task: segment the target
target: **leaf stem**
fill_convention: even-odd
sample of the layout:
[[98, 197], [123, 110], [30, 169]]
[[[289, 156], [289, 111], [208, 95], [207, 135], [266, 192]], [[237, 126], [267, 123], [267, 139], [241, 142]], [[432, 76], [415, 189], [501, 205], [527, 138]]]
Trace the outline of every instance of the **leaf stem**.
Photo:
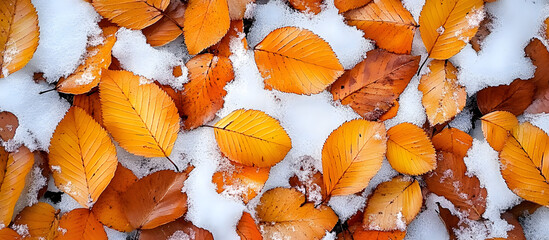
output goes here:
[[423, 68], [429, 58], [429, 55], [428, 55], [420, 66], [417, 73], [417, 76], [419, 76], [422, 68]]
[[177, 165], [167, 156], [166, 157], [169, 161], [175, 168], [177, 172], [181, 172], [180, 171]]
[[42, 94], [56, 90], [57, 90], [57, 86], [52, 89], [50, 89], [43, 91], [39, 92], [39, 94]]

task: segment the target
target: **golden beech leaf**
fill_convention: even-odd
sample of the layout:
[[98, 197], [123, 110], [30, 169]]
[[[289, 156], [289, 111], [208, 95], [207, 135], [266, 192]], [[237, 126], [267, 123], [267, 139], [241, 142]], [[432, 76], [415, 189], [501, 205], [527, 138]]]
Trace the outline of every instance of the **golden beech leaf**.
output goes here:
[[512, 113], [505, 111], [495, 111], [485, 115], [481, 118], [483, 135], [492, 148], [497, 151], [501, 151], [511, 130], [519, 124], [518, 119]]
[[372, 122], [361, 119], [346, 122], [331, 133], [324, 144], [322, 151], [322, 163], [324, 182], [328, 196], [345, 195], [356, 193], [362, 191], [368, 184], [370, 180], [378, 171], [381, 167], [386, 148], [386, 131], [383, 123]]
[[122, 27], [139, 30], [151, 25], [161, 19], [171, 0], [92, 0], [92, 4], [95, 9], [101, 16]]
[[0, 221], [1, 219], [0, 225], [8, 226], [12, 219], [14, 211], [14, 208], [25, 186], [26, 178], [34, 163], [34, 155], [25, 146], [21, 147], [14, 153], [7, 153], [4, 148], [0, 145]]
[[406, 231], [400, 231], [396, 230], [390, 231], [365, 230], [362, 226], [358, 226], [354, 233], [353, 234], [353, 239], [362, 239], [383, 240], [403, 240], [406, 235]]
[[34, 7], [30, 0], [3, 0], [0, 4], [0, 29], [0, 78], [5, 78], [10, 74], [19, 70], [25, 66], [31, 59], [38, 46], [39, 35], [38, 16]]
[[264, 193], [260, 200], [260, 202], [256, 209], [260, 227], [263, 233], [263, 237], [267, 239], [273, 239], [277, 236], [283, 236], [289, 239], [320, 239], [324, 236], [326, 231], [331, 231], [339, 219], [330, 207], [322, 205], [315, 209], [314, 203], [306, 203], [304, 195], [295, 189], [282, 188], [278, 187], [270, 190]]
[[247, 212], [243, 212], [242, 216], [237, 225], [236, 230], [237, 234], [240, 236], [241, 240], [261, 240], [263, 239], [261, 233], [258, 228], [257, 225], [251, 215]]
[[315, 14], [321, 13], [322, 9], [323, 0], [288, 0], [289, 3], [293, 8], [305, 13], [308, 12]]
[[7, 240], [20, 240], [24, 239], [14, 230], [9, 228], [2, 228], [4, 229], [0, 229], [0, 239]]
[[404, 231], [406, 227], [415, 217], [420, 211], [423, 201], [421, 190], [419, 183], [415, 180], [410, 180], [405, 177], [397, 176], [390, 181], [379, 184], [376, 189], [370, 197], [364, 212], [363, 224], [367, 229], [387, 231], [397, 230]]
[[121, 232], [130, 232], [134, 230], [126, 216], [124, 211], [124, 207], [121, 197], [125, 190], [139, 179], [134, 175], [132, 171], [124, 167], [119, 162], [114, 176], [110, 183], [105, 190], [100, 196], [97, 201], [93, 206], [92, 211], [97, 218], [103, 225]]
[[166, 44], [174, 40], [178, 37], [183, 33], [183, 22], [186, 6], [183, 2], [179, 1], [171, 1], [165, 12], [165, 16], [163, 17], [157, 22], [143, 29], [142, 31], [146, 38], [148, 43], [152, 46], [161, 46]]
[[106, 131], [90, 116], [83, 109], [76, 107], [71, 107], [64, 117], [59, 123], [52, 137], [49, 149], [49, 164], [57, 187], [75, 199], [78, 203], [87, 208], [92, 206], [107, 186], [113, 177], [116, 169], [117, 163], [116, 149]]
[[179, 117], [176, 106], [171, 98], [155, 84], [151, 84], [149, 80], [143, 78], [135, 75], [127, 71], [114, 71], [108, 70], [103, 72], [102, 80], [99, 85], [99, 89], [103, 119], [103, 124], [112, 136], [124, 149], [133, 154], [149, 157], [167, 157], [171, 154], [179, 129]]
[[513, 229], [507, 231], [507, 237], [505, 238], [492, 238], [486, 240], [508, 240], [506, 239], [513, 240], [526, 240], [523, 229], [520, 223], [516, 217], [512, 214], [508, 212], [504, 212], [506, 213], [501, 214], [501, 218], [514, 228], [511, 228]]
[[139, 180], [127, 188], [125, 192], [121, 194], [121, 199], [125, 212], [127, 218], [131, 226], [135, 229], [152, 229], [175, 220], [183, 215], [187, 210], [187, 195], [182, 192], [183, 185], [193, 167], [189, 167], [183, 172], [176, 172], [169, 170], [164, 170], [153, 173]]
[[334, 3], [335, 7], [339, 9], [339, 13], [347, 12], [347, 11], [361, 7], [367, 4], [373, 0], [334, 0]]
[[221, 56], [230, 57], [232, 54], [230, 48], [230, 43], [233, 39], [237, 38], [241, 38], [241, 41], [244, 47], [244, 49], [248, 49], [248, 45], [247, 41], [245, 37], [240, 37], [244, 35], [244, 29], [243, 20], [232, 20], [229, 30], [225, 36], [216, 44], [210, 47], [208, 51], [213, 54], [217, 56]]
[[387, 152], [386, 156], [388, 161], [395, 170], [401, 173], [411, 175], [420, 175], [435, 169], [436, 167], [436, 156], [434, 147], [424, 131], [415, 125], [410, 123], [402, 123], [390, 128], [387, 132], [388, 139], [387, 142]]
[[275, 30], [268, 34], [260, 43], [256, 45], [254, 51], [256, 64], [262, 76], [265, 80], [265, 88], [278, 90], [284, 92], [309, 95], [318, 93], [324, 90], [342, 74], [344, 69], [329, 44], [317, 35], [308, 30], [295, 27], [283, 27]]
[[64, 214], [59, 221], [59, 226], [57, 230], [58, 231], [56, 240], [72, 240], [76, 239], [87, 240], [107, 240], [107, 235], [104, 229], [102, 224], [96, 219], [94, 215], [89, 209], [82, 208], [78, 208]]
[[81, 108], [94, 118], [94, 120], [100, 124], [102, 127], [103, 125], [103, 121], [99, 93], [97, 89], [89, 92], [85, 94], [77, 95], [74, 96], [73, 101], [73, 106], [79, 107]]
[[254, 0], [227, 0], [229, 9], [229, 15], [231, 20], [241, 20], [245, 17], [246, 7], [249, 3], [252, 3], [256, 1]]
[[421, 78], [418, 88], [423, 94], [422, 103], [425, 108], [428, 119], [432, 126], [444, 123], [450, 120], [463, 110], [466, 104], [467, 94], [465, 88], [459, 84], [456, 76], [457, 70], [449, 61], [433, 60], [429, 66], [430, 72]]
[[418, 27], [410, 12], [404, 8], [400, 0], [374, 0], [374, 1], [360, 8], [346, 12], [344, 16], [348, 24], [356, 27], [364, 32], [364, 37], [375, 41], [377, 46], [394, 53], [403, 54], [410, 54], [413, 40], [415, 32]]
[[91, 46], [87, 48], [87, 52], [85, 58], [84, 63], [78, 66], [74, 73], [66, 78], [61, 78], [56, 87], [58, 92], [73, 94], [82, 94], [90, 91], [99, 84], [102, 71], [108, 69], [111, 63], [111, 51], [116, 41], [116, 33], [118, 28], [114, 26], [111, 26], [103, 29], [103, 35], [104, 39], [103, 43], [96, 46]]
[[187, 131], [198, 127], [214, 119], [217, 111], [223, 107], [224, 102], [223, 98], [227, 93], [224, 89], [227, 83], [233, 80], [234, 74], [231, 62], [228, 57], [220, 56], [214, 56], [213, 54], [205, 53], [194, 57], [186, 63], [189, 75], [189, 82], [185, 83], [181, 92], [180, 100], [176, 103], [181, 104], [179, 113], [184, 120], [183, 127]]
[[196, 55], [206, 48], [219, 42], [228, 31], [230, 24], [229, 9], [227, 0], [189, 0], [186, 12], [184, 18], [184, 36], [189, 54]]
[[441, 151], [453, 153], [456, 157], [462, 159], [466, 156], [469, 149], [472, 145], [473, 139], [470, 135], [456, 128], [445, 128], [444, 130], [432, 137], [432, 142], [434, 147], [436, 151]]
[[3, 141], [7, 141], [14, 138], [17, 129], [19, 125], [19, 121], [17, 117], [13, 113], [6, 111], [1, 111], [0, 114], [0, 137]]
[[228, 195], [241, 199], [246, 204], [260, 192], [269, 176], [270, 168], [260, 168], [251, 166], [247, 166], [236, 163], [231, 163], [231, 167], [222, 170], [215, 173], [212, 178], [212, 182], [218, 187], [216, 189], [219, 194], [227, 190]]
[[450, 58], [459, 52], [469, 41], [476, 33], [479, 26], [484, 17], [484, 4], [483, 0], [427, 0], [424, 5], [419, 18], [420, 31], [423, 42], [427, 50], [429, 57], [442, 60]]
[[24, 208], [15, 219], [13, 224], [14, 226], [21, 225], [26, 225], [28, 230], [29, 234], [26, 239], [31, 239], [35, 240], [44, 239], [48, 240], [55, 239], [58, 233], [59, 215], [59, 210], [54, 209], [49, 203], [39, 202], [35, 204]]
[[535, 89], [535, 85], [530, 81], [526, 81], [518, 79], [507, 85], [502, 85], [493, 87], [489, 87], [481, 90], [477, 93], [477, 101], [478, 107], [482, 114], [487, 114], [493, 111], [507, 111], [512, 113], [517, 116], [521, 115], [524, 111], [532, 102]]
[[[139, 236], [139, 240], [167, 240], [176, 239], [199, 240], [214, 240], [212, 234], [207, 230], [198, 227], [194, 225], [190, 222], [186, 221], [182, 218], [176, 220], [166, 224], [160, 226], [153, 229], [141, 230]], [[187, 236], [181, 236], [183, 232]], [[176, 232], [179, 232], [176, 236]]]
[[247, 166], [264, 167], [270, 167], [281, 161], [286, 155], [292, 147], [291, 139], [277, 120], [268, 115], [263, 112], [256, 110], [248, 110], [240, 109], [234, 111], [219, 121], [214, 126], [215, 137], [221, 152], [231, 160]]
[[408, 84], [418, 69], [420, 58], [419, 56], [402, 55], [393, 54], [381, 49], [376, 49], [368, 52], [366, 59], [359, 63], [353, 68], [345, 72], [331, 87], [331, 91], [334, 100], [341, 100], [342, 104], [350, 106], [356, 112], [367, 120], [376, 120], [391, 108], [396, 100]]
[[512, 130], [512, 134], [507, 140], [500, 153], [501, 171], [502, 175], [506, 182], [508, 187], [516, 194], [525, 199], [545, 206], [549, 206], [549, 183], [547, 179], [549, 178], [549, 161], [544, 161], [544, 159], [549, 159], [549, 137], [544, 131], [529, 123], [525, 122], [517, 126]]

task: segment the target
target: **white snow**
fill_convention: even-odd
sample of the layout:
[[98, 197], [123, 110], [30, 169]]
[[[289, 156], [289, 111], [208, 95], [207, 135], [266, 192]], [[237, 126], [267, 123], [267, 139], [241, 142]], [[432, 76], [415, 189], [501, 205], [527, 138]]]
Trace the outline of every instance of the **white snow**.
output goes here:
[[545, 207], [541, 207], [535, 212], [529, 216], [525, 217], [521, 223], [527, 239], [532, 240], [541, 240], [546, 239], [549, 235], [549, 208]]

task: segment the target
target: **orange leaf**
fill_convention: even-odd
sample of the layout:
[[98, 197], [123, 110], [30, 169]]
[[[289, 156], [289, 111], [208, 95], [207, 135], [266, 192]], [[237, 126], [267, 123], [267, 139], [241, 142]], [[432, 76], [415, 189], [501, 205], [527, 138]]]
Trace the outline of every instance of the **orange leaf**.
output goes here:
[[117, 162], [116, 149], [106, 131], [90, 116], [83, 110], [77, 107], [71, 107], [64, 117], [59, 123], [52, 137], [49, 149], [49, 163], [57, 187], [72, 197], [79, 203], [86, 208], [91, 207], [107, 186], [113, 177], [116, 169]]
[[4, 229], [0, 229], [0, 239], [7, 240], [22, 240], [23, 238], [15, 231], [9, 228], [2, 228]]
[[224, 102], [223, 98], [227, 93], [224, 89], [227, 83], [233, 80], [234, 76], [232, 65], [228, 57], [220, 56], [215, 56], [208, 53], [197, 55], [186, 63], [189, 74], [189, 82], [183, 85], [183, 89], [180, 93], [180, 101], [177, 101], [177, 104], [181, 104], [179, 113], [184, 120], [183, 127], [187, 131], [198, 127], [214, 119], [217, 111], [223, 107]]
[[535, 87], [532, 82], [518, 79], [513, 81], [510, 85], [502, 85], [494, 87], [490, 87], [480, 90], [477, 94], [477, 104], [482, 114], [487, 114], [493, 111], [509, 111], [517, 116], [522, 114], [527, 107], [532, 103]]
[[10, 74], [19, 70], [27, 64], [33, 56], [38, 46], [39, 34], [38, 18], [36, 10], [30, 0], [3, 0], [0, 4], [0, 29], [0, 78], [5, 78]]
[[26, 147], [22, 146], [14, 153], [7, 153], [1, 145], [0, 148], [0, 215], [1, 225], [8, 226], [12, 219], [14, 211], [14, 208], [25, 186], [26, 178], [32, 167], [34, 162], [34, 155]]
[[227, 0], [228, 4], [229, 11], [229, 15], [231, 20], [241, 20], [245, 17], [246, 7], [249, 3], [252, 3], [256, 1], [254, 0]]
[[116, 170], [115, 175], [105, 190], [100, 196], [97, 201], [93, 206], [92, 211], [99, 221], [106, 226], [122, 232], [130, 232], [134, 230], [126, 216], [124, 211], [124, 207], [121, 196], [127, 189], [130, 186], [138, 180], [131, 170], [124, 167], [119, 163]]
[[469, 41], [476, 33], [480, 23], [484, 17], [483, 0], [427, 0], [424, 5], [419, 18], [420, 31], [423, 42], [427, 50], [429, 57], [436, 59], [447, 59], [458, 53]]
[[409, 11], [404, 8], [400, 0], [374, 0], [374, 1], [360, 8], [346, 12], [344, 16], [348, 24], [356, 27], [364, 32], [364, 37], [374, 40], [379, 47], [394, 53], [403, 54], [410, 54], [413, 40], [415, 32], [418, 26]]
[[518, 120], [512, 113], [504, 111], [495, 111], [485, 115], [481, 118], [482, 124], [482, 130], [485, 138], [492, 148], [497, 151], [501, 151], [511, 130], [519, 124]]
[[100, 96], [104, 125], [115, 140], [125, 149], [131, 153], [147, 157], [167, 157], [171, 154], [179, 129], [179, 116], [173, 100], [155, 84], [150, 84], [148, 80], [133, 74], [127, 71], [116, 71], [106, 70], [103, 74], [99, 87]]
[[469, 149], [472, 145], [473, 139], [470, 135], [456, 128], [446, 128], [439, 133], [433, 136], [432, 141], [435, 150], [453, 153], [456, 157], [462, 159], [466, 156]]
[[353, 239], [362, 239], [383, 240], [403, 240], [406, 235], [406, 231], [400, 231], [396, 230], [392, 231], [384, 231], [366, 230], [361, 226], [359, 226], [355, 231], [353, 234]]
[[534, 37], [530, 42], [524, 50], [526, 54], [532, 61], [532, 62], [536, 68], [534, 76], [530, 81], [536, 85], [536, 92], [534, 96], [535, 98], [539, 98], [545, 90], [549, 88], [549, 53], [546, 46], [538, 39]]
[[141, 230], [139, 237], [139, 240], [157, 240], [164, 239], [168, 240], [175, 239], [202, 240], [213, 240], [213, 235], [208, 231], [204, 229], [198, 227], [194, 225], [190, 222], [186, 221], [182, 218], [180, 218], [174, 221], [155, 228], [153, 229]]
[[29, 207], [25, 207], [19, 214], [15, 219], [14, 225], [26, 225], [28, 230], [29, 236], [26, 238], [35, 239], [46, 239], [48, 240], [53, 239], [57, 236], [58, 230], [59, 219], [58, 218], [59, 210], [54, 209], [49, 203], [39, 202]]
[[96, 46], [91, 46], [87, 48], [87, 52], [85, 58], [84, 63], [78, 66], [74, 73], [72, 73], [69, 77], [60, 79], [56, 87], [58, 92], [73, 94], [82, 94], [88, 92], [98, 85], [100, 80], [102, 71], [108, 69], [111, 63], [111, 51], [116, 41], [116, 33], [119, 28], [112, 26], [103, 29], [103, 35], [104, 39], [103, 43]]
[[464, 87], [459, 84], [456, 76], [457, 70], [449, 61], [433, 60], [429, 66], [430, 72], [427, 74], [422, 76], [418, 88], [423, 94], [422, 103], [425, 108], [428, 119], [432, 126], [444, 123], [455, 117], [458, 113], [462, 111], [466, 104], [467, 94]]
[[376, 49], [368, 52], [366, 59], [359, 63], [352, 69], [345, 72], [331, 87], [331, 91], [334, 100], [341, 100], [341, 104], [350, 105], [352, 109], [367, 120], [376, 120], [393, 106], [394, 102], [405, 88], [418, 69], [420, 56], [401, 55], [393, 54], [381, 49]]
[[73, 99], [73, 106], [79, 107], [83, 109], [87, 113], [97, 122], [102, 126], [103, 126], [103, 121], [99, 93], [96, 88], [96, 90], [89, 91], [87, 94], [75, 95]]
[[361, 7], [372, 1], [373, 0], [334, 0], [334, 5], [339, 9], [339, 13], [347, 12], [347, 11]]
[[[210, 52], [217, 56], [221, 56], [230, 57], [232, 54], [230, 48], [230, 43], [232, 39], [236, 38], [240, 38], [241, 35], [244, 35], [243, 24], [243, 20], [232, 20], [229, 30], [225, 36], [218, 43], [214, 45], [209, 48], [209, 52]], [[247, 40], [243, 36], [241, 40], [243, 44], [245, 49], [249, 48], [248, 47]]]
[[183, 2], [179, 1], [172, 1], [164, 13], [166, 15], [157, 22], [143, 29], [142, 31], [146, 38], [148, 43], [152, 46], [161, 46], [166, 44], [174, 40], [178, 37], [183, 33], [183, 22], [186, 6]]
[[323, 0], [288, 0], [289, 4], [294, 8], [300, 11], [305, 13], [308, 12], [315, 14], [321, 13]]
[[107, 240], [107, 235], [103, 227], [99, 221], [95, 217], [93, 213], [88, 209], [78, 208], [64, 214], [59, 221], [59, 226], [56, 240], [72, 240], [76, 239], [87, 240], [99, 240], [103, 239]]
[[231, 168], [224, 169], [215, 173], [212, 178], [212, 182], [217, 186], [217, 192], [220, 193], [228, 189], [228, 194], [243, 200], [244, 203], [246, 204], [260, 192], [269, 176], [270, 168], [260, 168], [247, 166], [236, 163], [231, 163]]
[[183, 185], [193, 167], [189, 167], [185, 172], [176, 172], [169, 170], [164, 170], [153, 173], [139, 180], [127, 188], [125, 192], [121, 194], [121, 198], [127, 218], [134, 229], [152, 229], [164, 224], [168, 223], [182, 216], [187, 210], [187, 195], [182, 192]]
[[260, 202], [256, 209], [260, 227], [262, 230], [264, 238], [269, 239], [273, 239], [277, 236], [283, 236], [290, 239], [320, 239], [324, 236], [326, 231], [331, 231], [337, 222], [338, 218], [331, 208], [323, 205], [315, 208], [313, 204], [305, 202], [305, 196], [301, 193], [294, 189], [282, 188], [278, 187], [270, 190], [264, 193], [260, 200]]
[[549, 136], [542, 130], [526, 122], [515, 127], [512, 131], [512, 135], [507, 140], [500, 153], [501, 169], [502, 175], [506, 182], [508, 187], [516, 194], [525, 199], [542, 205], [549, 206], [549, 183], [547, 179], [549, 178], [549, 161], [544, 161], [544, 159], [549, 159]]
[[18, 128], [19, 124], [18, 118], [12, 113], [7, 111], [3, 111], [1, 112], [0, 113], [0, 137], [3, 141], [7, 141], [11, 139], [15, 136], [17, 128]]
[[281, 161], [286, 155], [292, 147], [291, 140], [278, 121], [270, 116], [258, 110], [247, 110], [241, 109], [232, 112], [227, 116], [217, 122], [214, 126], [215, 137], [221, 152], [231, 160], [247, 166], [266, 167], [270, 167]]
[[243, 212], [242, 216], [237, 225], [236, 230], [237, 234], [244, 240], [261, 240], [263, 239], [260, 231], [259, 230], [255, 221], [249, 213], [245, 212]]
[[226, 0], [189, 0], [184, 19], [184, 36], [189, 54], [194, 55], [198, 54], [204, 49], [218, 42], [227, 32], [230, 25], [229, 8]]
[[125, 27], [131, 29], [142, 29], [151, 25], [161, 19], [171, 0], [93, 0], [92, 4], [96, 11], [102, 16], [122, 27]]
[[382, 115], [380, 116], [378, 120], [380, 121], [384, 121], [392, 118], [396, 116], [398, 112], [399, 106], [399, 104], [398, 99], [394, 101], [393, 106]]
[[409, 180], [404, 177], [398, 176], [387, 182], [381, 183], [376, 189], [370, 197], [364, 212], [363, 224], [370, 230], [379, 230], [386, 231], [399, 230], [403, 231], [406, 227], [415, 217], [420, 211], [423, 201], [421, 190], [419, 183], [415, 180]]
[[386, 158], [394, 169], [401, 173], [411, 175], [420, 175], [435, 169], [436, 167], [436, 161], [435, 150], [431, 142], [423, 130], [415, 125], [410, 123], [402, 123], [390, 128], [387, 132], [388, 139], [387, 142], [387, 151]]
[[322, 164], [324, 180], [327, 195], [329, 196], [353, 194], [361, 191], [367, 186], [371, 178], [378, 172], [381, 167], [384, 154], [386, 150], [386, 131], [383, 123], [372, 122], [360, 119], [350, 121], [343, 124], [331, 133], [324, 144], [322, 151]]
[[327, 86], [334, 82], [343, 72], [343, 68], [329, 44], [312, 32], [308, 30], [295, 27], [284, 27], [275, 30], [268, 34], [254, 49], [256, 64], [262, 76], [265, 80], [265, 89], [275, 89], [284, 92], [300, 94], [315, 94], [325, 90]]

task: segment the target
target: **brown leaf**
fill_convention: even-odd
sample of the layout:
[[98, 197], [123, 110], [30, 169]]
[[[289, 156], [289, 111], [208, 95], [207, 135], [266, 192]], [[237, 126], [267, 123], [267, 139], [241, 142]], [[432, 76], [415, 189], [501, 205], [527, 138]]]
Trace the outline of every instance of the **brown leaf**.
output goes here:
[[470, 43], [475, 51], [478, 52], [480, 51], [485, 38], [491, 33], [490, 26], [492, 25], [493, 19], [492, 15], [488, 12], [487, 12], [486, 16], [480, 23], [480, 25], [477, 32], [473, 38], [471, 38]]
[[244, 17], [246, 10], [246, 8], [247, 4], [255, 2], [255, 0], [228, 0], [229, 11], [229, 15], [231, 20], [242, 20]]
[[15, 136], [17, 128], [18, 128], [19, 124], [18, 118], [12, 113], [7, 111], [3, 111], [1, 112], [0, 113], [0, 137], [3, 141], [7, 141], [11, 139]]
[[315, 14], [321, 13], [323, 0], [288, 0], [289, 4], [294, 8], [300, 11], [305, 13], [308, 12]]
[[155, 228], [140, 231], [139, 240], [162, 240], [177, 239], [200, 240], [213, 240], [213, 235], [207, 230], [198, 227], [194, 225], [190, 222], [186, 221], [182, 218], [179, 219]]
[[240, 236], [242, 240], [261, 240], [263, 239], [260, 231], [259, 230], [255, 221], [249, 213], [245, 212], [243, 212], [242, 216], [236, 228], [236, 233]]
[[535, 114], [542, 113], [549, 113], [549, 88], [547, 88], [543, 91], [538, 91], [539, 95], [535, 98], [531, 105], [525, 110], [525, 113]]
[[529, 43], [524, 50], [527, 56], [531, 58], [532, 62], [536, 68], [534, 76], [530, 81], [536, 85], [536, 92], [534, 95], [535, 99], [544, 93], [549, 86], [549, 53], [546, 46], [538, 39], [534, 38]]
[[535, 89], [535, 85], [530, 81], [526, 81], [517, 79], [513, 81], [510, 85], [502, 85], [494, 87], [490, 87], [480, 90], [477, 94], [477, 102], [479, 109], [483, 115], [495, 111], [507, 111], [517, 115], [515, 116], [521, 115], [524, 111], [532, 102]]
[[456, 240], [457, 238], [456, 234], [453, 229], [459, 229], [460, 226], [464, 226], [460, 222], [460, 218], [454, 215], [447, 209], [442, 207], [437, 202], [439, 216], [442, 220], [444, 223], [446, 228], [449, 235], [450, 240]]
[[520, 223], [516, 217], [511, 213], [507, 212], [506, 212], [502, 214], [501, 213], [501, 218], [507, 222], [509, 224], [513, 226], [513, 229], [507, 231], [507, 238], [492, 238], [486, 240], [504, 240], [508, 239], [513, 240], [526, 240], [523, 229]]
[[57, 230], [58, 231], [56, 240], [72, 240], [76, 239], [87, 240], [108, 240], [107, 235], [103, 227], [100, 222], [96, 219], [94, 215], [89, 209], [82, 208], [78, 208], [64, 214], [59, 221], [59, 226]]
[[[297, 175], [290, 177], [289, 182], [290, 186], [297, 189], [305, 194], [308, 202], [314, 202], [318, 201], [319, 202], [327, 197], [326, 188], [323, 181], [323, 175], [318, 171], [309, 171], [307, 175], [302, 179]], [[320, 199], [318, 199], [318, 194], [320, 194]]]
[[[218, 43], [214, 45], [209, 48], [209, 52], [217, 56], [222, 56], [229, 57], [233, 54], [230, 49], [230, 43], [232, 39], [237, 38], [244, 34], [243, 25], [243, 20], [232, 20], [229, 30], [225, 36]], [[248, 49], [247, 41], [245, 37], [242, 37], [242, 42], [244, 46], [244, 49]]]
[[183, 33], [183, 24], [184, 14], [186, 9], [186, 5], [180, 1], [171, 1], [167, 8], [164, 12], [164, 16], [157, 22], [143, 29], [142, 31], [146, 38], [148, 43], [152, 46], [161, 46], [166, 44], [174, 40], [178, 37]]

